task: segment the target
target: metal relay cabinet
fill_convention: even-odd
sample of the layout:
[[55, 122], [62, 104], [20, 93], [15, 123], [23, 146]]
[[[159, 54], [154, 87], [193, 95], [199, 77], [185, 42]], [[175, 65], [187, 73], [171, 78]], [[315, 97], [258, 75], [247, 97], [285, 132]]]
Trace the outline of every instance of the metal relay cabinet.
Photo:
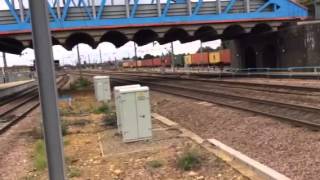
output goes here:
[[97, 101], [100, 101], [107, 102], [111, 100], [110, 80], [109, 76], [95, 76], [94, 79], [94, 86], [95, 94]]
[[135, 87], [137, 88], [121, 89], [119, 90], [119, 94], [120, 98], [119, 101], [121, 124], [121, 130], [124, 142], [130, 142], [142, 140], [151, 139], [152, 137], [152, 128], [150, 106], [149, 91], [149, 87]]
[[117, 121], [118, 133], [121, 133], [121, 114], [120, 97], [119, 90], [122, 89], [127, 89], [141, 87], [141, 85], [137, 84], [133, 85], [117, 86], [114, 87], [114, 96], [116, 111], [117, 117]]

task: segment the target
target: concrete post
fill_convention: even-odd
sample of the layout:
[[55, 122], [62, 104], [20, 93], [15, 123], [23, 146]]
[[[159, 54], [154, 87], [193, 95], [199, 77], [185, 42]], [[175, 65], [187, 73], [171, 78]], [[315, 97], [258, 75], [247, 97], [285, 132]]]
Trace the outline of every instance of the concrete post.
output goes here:
[[64, 160], [62, 139], [61, 122], [59, 116], [59, 111], [57, 105], [57, 92], [55, 78], [56, 80], [54, 69], [52, 47], [51, 34], [49, 30], [48, 0], [29, 0], [29, 5], [31, 13], [32, 34], [33, 38], [33, 45], [35, 50], [36, 64], [38, 77], [40, 100], [44, 130], [44, 135], [46, 147], [46, 151], [48, 163], [49, 177], [50, 180], [65, 180], [65, 175]]

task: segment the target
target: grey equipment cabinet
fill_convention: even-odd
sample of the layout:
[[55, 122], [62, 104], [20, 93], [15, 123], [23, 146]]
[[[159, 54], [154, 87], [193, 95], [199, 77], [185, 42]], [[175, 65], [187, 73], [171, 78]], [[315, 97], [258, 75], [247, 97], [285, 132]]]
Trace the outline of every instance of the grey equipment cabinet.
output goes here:
[[94, 79], [94, 86], [95, 94], [97, 101], [100, 101], [107, 102], [111, 100], [110, 80], [109, 76], [95, 76]]
[[119, 104], [121, 112], [121, 126], [122, 132], [123, 142], [131, 142], [150, 139], [152, 138], [152, 130], [151, 113], [149, 93], [149, 87], [136, 87], [138, 88], [122, 89], [119, 90], [120, 98], [120, 104]]
[[134, 85], [116, 86], [115, 86], [113, 90], [115, 103], [116, 112], [117, 120], [117, 127], [118, 133], [121, 133], [122, 129], [121, 131], [121, 114], [120, 97], [119, 90], [122, 89], [127, 89], [140, 87], [142, 86], [138, 84], [134, 84]]

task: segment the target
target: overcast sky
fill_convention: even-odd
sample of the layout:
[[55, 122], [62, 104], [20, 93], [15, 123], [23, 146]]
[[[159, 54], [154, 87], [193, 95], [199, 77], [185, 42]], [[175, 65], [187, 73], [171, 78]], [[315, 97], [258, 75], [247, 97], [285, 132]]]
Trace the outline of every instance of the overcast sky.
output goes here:
[[[79, 44], [81, 59], [83, 61], [92, 62], [96, 62], [100, 61], [99, 50], [101, 50], [102, 57], [103, 61], [107, 61], [117, 59], [121, 59], [124, 57], [130, 57], [134, 56], [134, 42], [129, 42], [120, 48], [116, 49], [114, 45], [106, 42], [99, 45], [97, 49], [93, 49], [89, 46], [85, 44]], [[34, 53], [32, 49], [26, 49], [19, 55], [7, 54], [7, 62], [9, 66], [16, 65], [32, 65], [34, 58]], [[53, 46], [54, 58], [60, 60], [62, 64], [75, 64], [77, 55], [74, 47], [72, 51], [68, 51], [61, 46]], [[160, 45], [157, 43], [151, 43], [144, 46], [138, 47], [138, 56], [143, 56], [148, 53], [154, 55], [160, 55], [167, 52], [170, 48], [170, 44]], [[200, 45], [200, 41], [198, 41], [182, 44], [177, 41], [174, 44], [174, 50], [175, 54], [186, 53], [194, 53], [199, 49]], [[220, 45], [220, 41], [214, 41], [212, 42], [203, 43], [203, 46], [209, 46], [215, 48]], [[0, 9], [8, 9], [5, 3], [5, 0], [0, 0]], [[113, 0], [117, 4], [124, 4], [124, 0]], [[152, 0], [140, 0], [139, 3], [150, 3]], [[0, 66], [3, 67], [2, 55], [0, 55]], [[25, 7], [28, 7], [27, 0], [23, 0]], [[18, 0], [15, 0], [16, 4], [16, 8], [18, 8]], [[95, 0], [96, 4], [100, 4], [100, 0]], [[49, 0], [49, 2], [53, 2], [55, 0]], [[161, 2], [166, 2], [166, 0], [161, 0]], [[107, 1], [107, 4], [111, 2], [112, 1]], [[79, 0], [75, 0], [76, 3]]]
[[[117, 59], [121, 59], [124, 57], [134, 57], [134, 42], [129, 42], [121, 47], [117, 49], [113, 44], [109, 43], [103, 43], [99, 45], [97, 49], [93, 49], [89, 46], [85, 44], [81, 44], [79, 45], [81, 60], [89, 62], [99, 62], [100, 60], [99, 50], [101, 50], [102, 59], [104, 62]], [[25, 49], [21, 55], [6, 54], [7, 58], [7, 62], [9, 66], [16, 65], [32, 65], [34, 58], [34, 51], [31, 49]], [[77, 53], [75, 46], [72, 51], [68, 51], [61, 46], [53, 46], [54, 59], [60, 60], [62, 64], [75, 64], [77, 59]], [[160, 55], [167, 52], [171, 50], [170, 44], [160, 45], [157, 43], [151, 43], [144, 46], [137, 47], [137, 52], [138, 56], [144, 56], [145, 54]], [[200, 45], [200, 41], [196, 41], [188, 43], [182, 44], [177, 41], [174, 44], [174, 54], [189, 53], [195, 53], [199, 49]], [[215, 48], [220, 45], [220, 40], [203, 43], [203, 47], [208, 46]], [[2, 68], [3, 64], [2, 58], [1, 57], [0, 65]]]

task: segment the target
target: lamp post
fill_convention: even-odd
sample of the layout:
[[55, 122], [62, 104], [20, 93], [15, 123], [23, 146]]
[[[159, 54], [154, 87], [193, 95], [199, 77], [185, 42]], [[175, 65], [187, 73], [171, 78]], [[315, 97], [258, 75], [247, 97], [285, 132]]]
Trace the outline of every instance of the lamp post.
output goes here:
[[6, 54], [5, 52], [2, 52], [3, 64], [3, 68], [2, 70], [3, 74], [3, 78], [5, 84], [6, 82], [7, 84], [8, 80], [7, 65]]
[[49, 30], [48, 0], [29, 0], [29, 5], [31, 13], [31, 18], [33, 42], [34, 50], [35, 48], [36, 70], [38, 75], [38, 79], [41, 109], [44, 129], [44, 136], [46, 147], [46, 153], [48, 162], [49, 178], [51, 180], [65, 180], [65, 175], [64, 160], [62, 138], [61, 123], [59, 115], [59, 111], [57, 105], [57, 92], [55, 78], [56, 80], [55, 74], [53, 58], [51, 34]]
[[80, 55], [79, 44], [77, 46], [77, 56], [78, 64], [77, 62], [78, 66], [78, 69], [80, 74], [80, 78], [82, 78], [82, 74], [81, 61]]

